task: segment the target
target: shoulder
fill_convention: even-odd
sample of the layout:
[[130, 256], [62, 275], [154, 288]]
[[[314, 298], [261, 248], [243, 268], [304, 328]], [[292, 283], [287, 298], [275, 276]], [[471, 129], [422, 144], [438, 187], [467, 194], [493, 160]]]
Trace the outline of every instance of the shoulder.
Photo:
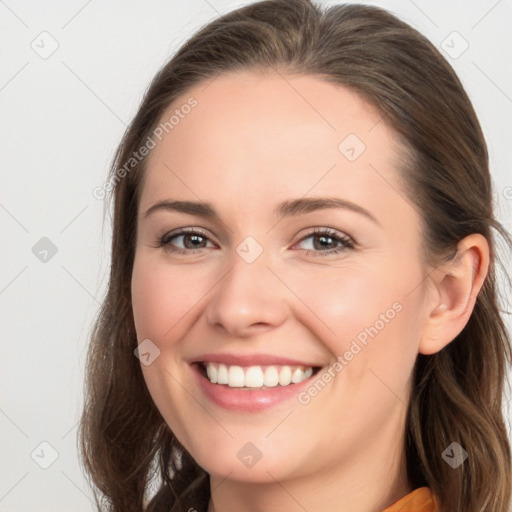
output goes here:
[[435, 499], [431, 491], [428, 487], [421, 487], [413, 491], [399, 500], [382, 512], [408, 512], [406, 511], [415, 512], [439, 512]]

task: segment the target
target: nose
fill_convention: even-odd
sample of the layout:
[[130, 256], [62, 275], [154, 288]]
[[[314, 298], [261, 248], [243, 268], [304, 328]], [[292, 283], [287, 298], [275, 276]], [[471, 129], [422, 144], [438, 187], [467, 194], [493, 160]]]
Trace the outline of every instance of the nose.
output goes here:
[[289, 314], [289, 306], [287, 302], [286, 287], [276, 276], [275, 271], [268, 268], [264, 252], [255, 262], [247, 263], [235, 253], [231, 269], [227, 272], [214, 289], [205, 311], [207, 321], [210, 326], [234, 337], [245, 338], [266, 329], [271, 329], [279, 326], [285, 321]]

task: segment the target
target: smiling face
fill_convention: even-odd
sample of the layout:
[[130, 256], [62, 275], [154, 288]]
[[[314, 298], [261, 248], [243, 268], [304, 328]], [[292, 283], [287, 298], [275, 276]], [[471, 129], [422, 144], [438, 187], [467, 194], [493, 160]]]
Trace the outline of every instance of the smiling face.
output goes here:
[[[427, 295], [423, 280], [427, 271], [422, 259], [420, 218], [408, 201], [398, 171], [398, 140], [376, 111], [350, 90], [315, 77], [240, 72], [226, 74], [190, 90], [175, 101], [164, 121], [192, 96], [198, 104], [174, 126], [151, 153], [139, 203], [136, 252], [132, 280], [133, 311], [139, 344], [146, 339], [161, 351], [151, 364], [141, 366], [147, 386], [160, 412], [179, 440], [208, 473], [236, 480], [258, 482], [296, 478], [310, 474], [329, 475], [377, 465], [395, 470], [399, 461], [412, 372], [427, 310]], [[209, 383], [198, 363], [207, 360], [240, 366], [262, 366], [252, 371], [256, 385], [271, 365], [281, 372], [284, 363], [322, 368], [302, 383], [248, 390]], [[239, 370], [232, 371], [233, 385]]]

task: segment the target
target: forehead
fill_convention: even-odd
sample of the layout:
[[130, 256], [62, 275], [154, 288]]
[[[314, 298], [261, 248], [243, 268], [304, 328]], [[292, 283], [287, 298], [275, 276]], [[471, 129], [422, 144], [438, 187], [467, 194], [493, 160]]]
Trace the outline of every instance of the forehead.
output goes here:
[[350, 89], [314, 76], [292, 75], [270, 71], [261, 72], [245, 71], [224, 74], [199, 84], [177, 98], [162, 117], [162, 126], [174, 116], [172, 124], [168, 123], [167, 131], [149, 155], [146, 175], [141, 198], [141, 209], [153, 200], [162, 199], [165, 194], [226, 204], [237, 203], [244, 210], [250, 197], [260, 202], [277, 203], [283, 196], [298, 197], [312, 191], [315, 195], [336, 194], [350, 195], [351, 200], [368, 202], [375, 196], [391, 192], [393, 187], [385, 187], [383, 179], [396, 184], [398, 179], [396, 168], [398, 140], [392, 129], [384, 122], [382, 114]]

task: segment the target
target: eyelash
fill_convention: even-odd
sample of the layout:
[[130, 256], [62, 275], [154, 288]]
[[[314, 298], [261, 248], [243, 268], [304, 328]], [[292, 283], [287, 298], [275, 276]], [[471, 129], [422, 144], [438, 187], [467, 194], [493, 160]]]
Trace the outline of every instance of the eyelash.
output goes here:
[[[324, 236], [340, 243], [339, 247], [325, 251], [312, 250], [308, 249], [304, 251], [307, 256], [324, 256], [337, 254], [346, 250], [355, 248], [355, 244], [352, 238], [346, 235], [341, 236], [334, 230], [327, 228], [315, 228], [312, 232], [300, 239], [297, 244], [313, 236]], [[196, 235], [208, 239], [207, 234], [198, 228], [182, 228], [176, 232], [167, 233], [158, 240], [157, 247], [164, 247], [166, 251], [177, 254], [193, 253], [204, 248], [194, 249], [177, 249], [172, 247], [171, 240], [177, 237], [187, 235]]]

